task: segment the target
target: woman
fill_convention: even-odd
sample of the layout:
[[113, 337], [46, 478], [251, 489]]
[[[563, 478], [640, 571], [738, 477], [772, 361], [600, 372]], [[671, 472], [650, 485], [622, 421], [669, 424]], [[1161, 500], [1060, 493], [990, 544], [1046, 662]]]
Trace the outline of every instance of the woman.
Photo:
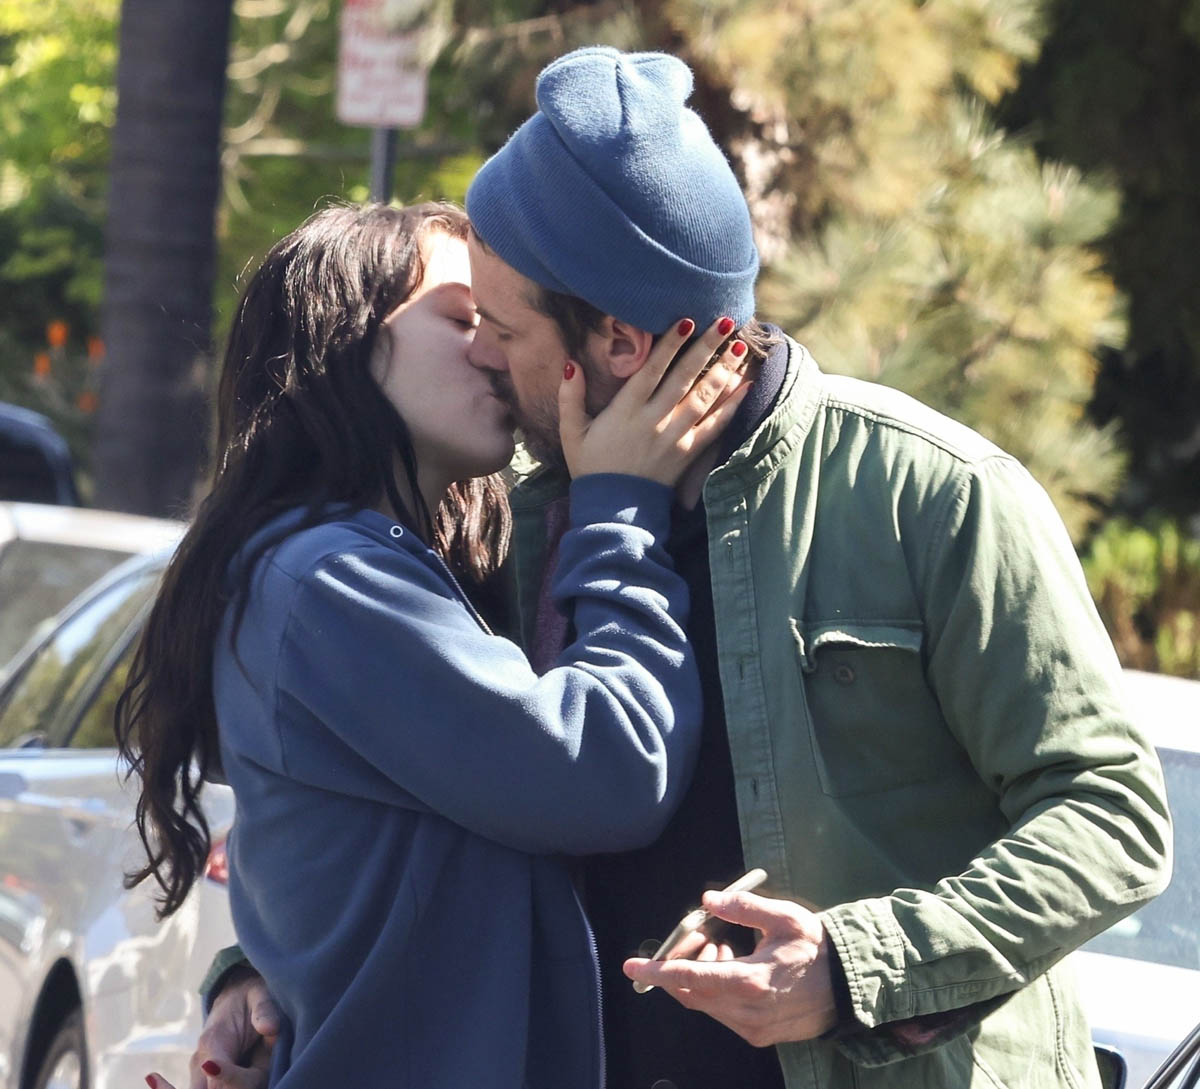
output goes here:
[[513, 451], [509, 409], [469, 357], [474, 325], [462, 212], [447, 205], [339, 207], [320, 212], [274, 247], [248, 286], [235, 318], [219, 389], [219, 458], [214, 483], [165, 578], [118, 712], [119, 743], [143, 780], [137, 820], [150, 860], [128, 880], [157, 879], [165, 915], [182, 903], [208, 852], [208, 833], [197, 800], [204, 777], [223, 769], [238, 803], [229, 845], [231, 906], [243, 950], [264, 976], [290, 1024], [272, 1054], [272, 1084], [461, 1087], [599, 1086], [603, 1070], [595, 957], [563, 855], [632, 848], [654, 838], [681, 795], [698, 736], [698, 680], [682, 633], [687, 594], [662, 550], [674, 482], [731, 417], [742, 395], [733, 364], [703, 368], [722, 340], [711, 329], [660, 379], [691, 331], [688, 321], [664, 336], [643, 368], [593, 422], [584, 414], [584, 374], [568, 362], [560, 395], [565, 457], [572, 474], [571, 527], [561, 544], [555, 596], [572, 608], [577, 639], [540, 678], [513, 644], [488, 632], [454, 576], [477, 582], [495, 570], [507, 537], [507, 511], [498, 477]]

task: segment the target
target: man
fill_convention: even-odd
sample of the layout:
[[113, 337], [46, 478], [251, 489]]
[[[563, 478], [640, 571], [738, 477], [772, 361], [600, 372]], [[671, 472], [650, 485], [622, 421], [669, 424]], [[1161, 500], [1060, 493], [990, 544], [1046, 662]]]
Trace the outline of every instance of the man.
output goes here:
[[[638, 853], [582, 861], [581, 880], [602, 963], [609, 1083], [615, 1089], [688, 1089], [1099, 1085], [1088, 1032], [1062, 956], [1160, 891], [1169, 873], [1170, 830], [1158, 761], [1123, 709], [1120, 672], [1058, 517], [1021, 466], [979, 436], [889, 389], [822, 374], [803, 347], [753, 318], [757, 258], [744, 197], [701, 120], [686, 107], [692, 73], [674, 57], [583, 49], [552, 63], [538, 79], [538, 111], [481, 170], [468, 192], [473, 288], [481, 320], [471, 358], [492, 373], [543, 466], [514, 490], [514, 571], [521, 638], [544, 663], [562, 646], [568, 620], [546, 610], [540, 589], [553, 558], [563, 484], [557, 440], [557, 379], [568, 356], [582, 364], [594, 408], [644, 363], [656, 334], [686, 315], [701, 329], [717, 318], [751, 347], [757, 384], [724, 444], [682, 484], [671, 550], [694, 596], [689, 631], [705, 676], [706, 723], [700, 763], [685, 802], [660, 842]], [[752, 865], [768, 871], [767, 894], [707, 895], [705, 903], [719, 918], [758, 930], [757, 946], [738, 957], [710, 942], [695, 959], [653, 964], [633, 955], [667, 933], [703, 888], [723, 885]], [[225, 988], [197, 1058], [227, 1068], [208, 1084], [252, 1084], [230, 1062], [255, 1033], [241, 1028], [263, 992], [244, 981]], [[635, 995], [630, 978], [658, 987]]]

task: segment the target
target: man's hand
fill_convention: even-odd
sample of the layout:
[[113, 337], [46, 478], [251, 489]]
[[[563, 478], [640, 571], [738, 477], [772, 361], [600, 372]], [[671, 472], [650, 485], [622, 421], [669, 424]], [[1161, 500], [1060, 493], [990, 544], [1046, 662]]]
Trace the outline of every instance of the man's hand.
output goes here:
[[755, 1047], [812, 1039], [835, 1026], [836, 1010], [829, 965], [829, 941], [819, 917], [796, 903], [745, 893], [726, 895], [711, 891], [703, 896], [704, 907], [720, 919], [760, 930], [761, 937], [752, 955], [735, 959], [709, 958], [655, 962], [637, 958], [626, 961], [623, 968], [627, 977], [665, 990], [686, 1007], [704, 1012], [730, 1028]]
[[[280, 1020], [279, 1012], [261, 976], [249, 969], [235, 969], [214, 1000], [189, 1065], [190, 1075], [189, 1089], [266, 1089], [271, 1051], [279, 1034]], [[161, 1075], [153, 1074], [146, 1079], [152, 1089], [175, 1089]]]

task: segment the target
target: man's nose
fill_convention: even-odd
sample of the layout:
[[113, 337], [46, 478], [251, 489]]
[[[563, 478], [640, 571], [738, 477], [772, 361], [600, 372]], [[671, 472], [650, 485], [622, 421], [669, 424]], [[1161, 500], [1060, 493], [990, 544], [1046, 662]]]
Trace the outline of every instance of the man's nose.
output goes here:
[[504, 354], [500, 349], [493, 335], [481, 324], [476, 330], [467, 353], [468, 362], [476, 368], [499, 371], [507, 371], [507, 364]]

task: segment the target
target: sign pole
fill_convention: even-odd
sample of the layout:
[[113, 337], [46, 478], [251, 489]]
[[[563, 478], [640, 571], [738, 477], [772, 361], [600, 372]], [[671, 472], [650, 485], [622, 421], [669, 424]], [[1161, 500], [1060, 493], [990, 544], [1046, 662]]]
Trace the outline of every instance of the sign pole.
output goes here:
[[336, 115], [342, 123], [369, 128], [372, 132], [369, 194], [372, 201], [387, 202], [392, 197], [394, 165], [397, 152], [397, 129], [419, 127], [425, 112], [427, 81], [425, 62], [421, 54], [421, 31], [395, 29], [397, 8], [404, 8], [406, 16], [400, 25], [413, 25], [412, 0], [341, 0]]
[[369, 196], [371, 201], [387, 203], [391, 199], [393, 188], [393, 173], [397, 144], [397, 131], [393, 128], [377, 128], [372, 129], [371, 144], [371, 159]]

